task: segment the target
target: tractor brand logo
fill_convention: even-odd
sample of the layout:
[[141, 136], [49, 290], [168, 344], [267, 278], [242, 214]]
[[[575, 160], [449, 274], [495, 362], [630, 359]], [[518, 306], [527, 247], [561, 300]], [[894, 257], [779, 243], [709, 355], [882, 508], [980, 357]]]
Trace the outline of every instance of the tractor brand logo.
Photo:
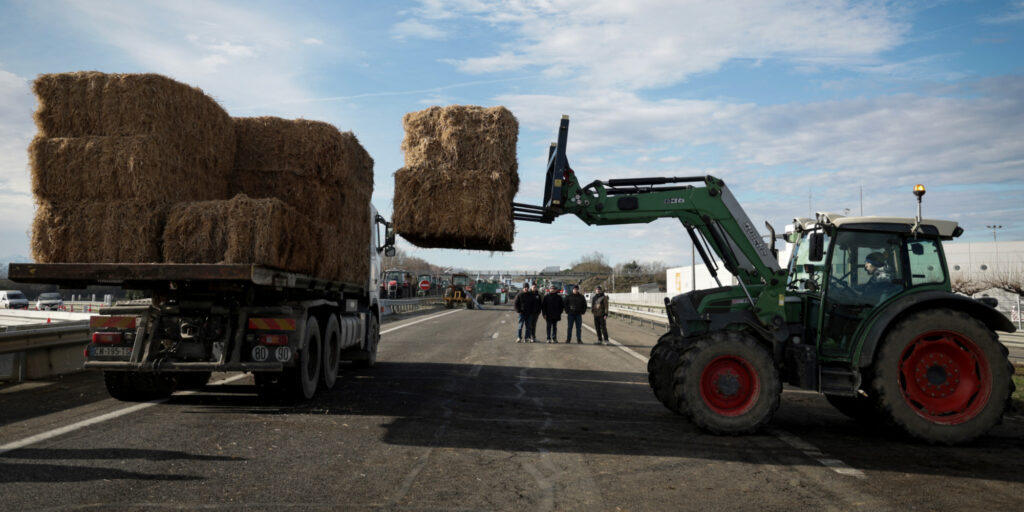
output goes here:
[[685, 199], [683, 198], [668, 198], [664, 200], [664, 204], [668, 205], [677, 204], [681, 204], [685, 203]]
[[761, 256], [768, 256], [767, 246], [764, 243], [760, 235], [752, 225], [748, 221], [742, 225], [742, 227], [746, 235]]

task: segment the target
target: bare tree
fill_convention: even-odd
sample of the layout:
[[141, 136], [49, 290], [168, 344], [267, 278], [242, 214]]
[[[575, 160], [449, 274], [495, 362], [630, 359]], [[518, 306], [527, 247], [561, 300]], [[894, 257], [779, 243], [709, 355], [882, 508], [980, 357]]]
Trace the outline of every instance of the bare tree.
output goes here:
[[960, 293], [968, 296], [972, 296], [977, 293], [993, 287], [984, 281], [979, 281], [972, 279], [968, 276], [958, 274], [954, 274], [951, 278], [951, 287], [953, 292]]
[[1024, 295], [1024, 266], [995, 271], [986, 279], [985, 284], [987, 288], [997, 288], [1018, 295]]

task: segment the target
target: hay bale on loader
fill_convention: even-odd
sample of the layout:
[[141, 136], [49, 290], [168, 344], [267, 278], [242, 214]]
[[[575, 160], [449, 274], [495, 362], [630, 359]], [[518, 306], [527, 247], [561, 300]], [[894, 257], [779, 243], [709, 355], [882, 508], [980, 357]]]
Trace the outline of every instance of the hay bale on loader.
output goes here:
[[[163, 221], [169, 206], [183, 199], [194, 200], [226, 198], [228, 173], [234, 160], [234, 133], [229, 115], [199, 89], [156, 74], [107, 74], [94, 71], [42, 75], [32, 84], [40, 105], [34, 116], [39, 133], [29, 147], [32, 189], [39, 206], [33, 226], [31, 252], [37, 262], [113, 262], [134, 263], [159, 262]], [[111, 227], [97, 231], [98, 225]]]
[[395, 172], [394, 224], [396, 232], [419, 247], [510, 251], [515, 237], [511, 203], [518, 190], [516, 150], [518, 121], [505, 107], [450, 106], [432, 108], [404, 115], [405, 138], [401, 146], [405, 153], [405, 167]]

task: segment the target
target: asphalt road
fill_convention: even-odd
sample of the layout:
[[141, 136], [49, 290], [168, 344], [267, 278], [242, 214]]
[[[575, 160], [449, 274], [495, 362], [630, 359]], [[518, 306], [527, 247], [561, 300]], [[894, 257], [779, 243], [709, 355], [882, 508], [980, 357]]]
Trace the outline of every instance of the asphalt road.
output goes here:
[[798, 390], [785, 390], [781, 407], [768, 431], [748, 437], [717, 437], [703, 433], [656, 401], [647, 384], [644, 359], [658, 333], [612, 321], [610, 331], [618, 346], [515, 344], [515, 315], [506, 307], [477, 311], [431, 311], [384, 325], [379, 364], [372, 370], [345, 369], [336, 390], [299, 405], [261, 402], [246, 375], [215, 375], [215, 383], [196, 393], [179, 393], [164, 403], [133, 405], [108, 399], [97, 373], [81, 373], [53, 382], [0, 388], [0, 510], [101, 509], [398, 510], [1020, 510], [1024, 491], [1024, 419], [1012, 416], [981, 441], [965, 447], [934, 447], [910, 441], [885, 429], [865, 427], [833, 411], [818, 395]]

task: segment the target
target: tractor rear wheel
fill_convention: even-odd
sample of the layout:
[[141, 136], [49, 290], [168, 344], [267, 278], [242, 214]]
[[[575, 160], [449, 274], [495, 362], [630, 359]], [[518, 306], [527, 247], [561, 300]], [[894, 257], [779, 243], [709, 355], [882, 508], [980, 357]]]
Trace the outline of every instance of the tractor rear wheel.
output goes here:
[[872, 386], [881, 409], [889, 421], [913, 437], [932, 443], [952, 444], [968, 442], [986, 433], [1001, 421], [1014, 389], [1012, 380], [1013, 368], [1008, 360], [1006, 348], [999, 343], [996, 334], [980, 321], [956, 310], [938, 308], [911, 314], [895, 326], [886, 336], [876, 358], [875, 376]]
[[715, 434], [742, 434], [753, 433], [769, 422], [779, 405], [782, 385], [771, 355], [768, 350], [749, 334], [733, 331], [718, 331], [698, 339], [681, 354], [674, 375], [674, 395], [680, 413], [690, 418], [698, 427]]
[[674, 372], [679, 361], [679, 357], [682, 351], [683, 338], [676, 333], [668, 332], [660, 337], [657, 343], [652, 349], [648, 363], [649, 383], [657, 398], [670, 410], [676, 413], [680, 413], [677, 402], [673, 394], [674, 382]]

